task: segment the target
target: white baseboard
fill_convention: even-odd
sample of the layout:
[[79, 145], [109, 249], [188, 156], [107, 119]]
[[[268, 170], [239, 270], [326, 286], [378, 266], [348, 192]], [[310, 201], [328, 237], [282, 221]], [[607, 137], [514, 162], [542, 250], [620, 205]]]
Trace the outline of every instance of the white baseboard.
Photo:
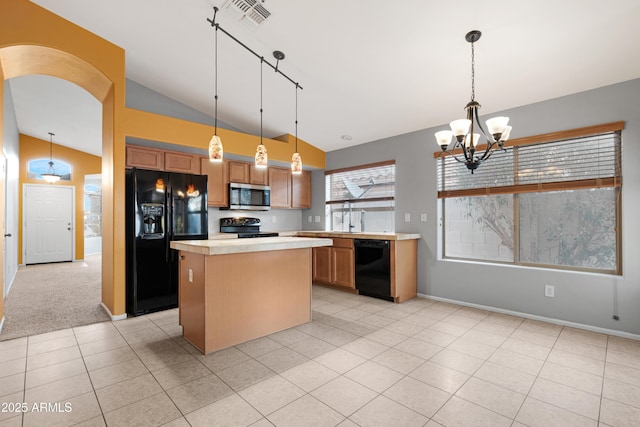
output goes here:
[[629, 333], [622, 331], [614, 330], [583, 324], [552, 318], [497, 308], [496, 307], [488, 306], [461, 301], [418, 293], [418, 296], [421, 297], [432, 300], [460, 305], [514, 316], [531, 319], [564, 326], [615, 336], [637, 340], [640, 340], [640, 335]]
[[127, 318], [127, 314], [115, 315], [113, 315], [105, 304], [101, 302], [101, 305], [102, 307], [110, 317], [112, 321], [114, 321], [123, 320]]

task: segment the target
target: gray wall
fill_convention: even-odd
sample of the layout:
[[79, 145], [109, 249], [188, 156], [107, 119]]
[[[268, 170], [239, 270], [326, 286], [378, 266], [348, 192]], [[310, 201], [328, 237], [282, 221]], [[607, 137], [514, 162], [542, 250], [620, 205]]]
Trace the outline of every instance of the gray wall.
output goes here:
[[4, 80], [4, 154], [7, 160], [7, 175], [5, 201], [6, 210], [5, 225], [5, 232], [13, 235], [5, 239], [5, 257], [4, 272], [5, 286], [4, 295], [8, 294], [18, 268], [18, 232], [19, 220], [18, 216], [19, 196], [19, 135], [9, 80]]
[[[622, 245], [623, 275], [617, 276], [446, 260], [438, 258], [438, 246], [440, 231], [436, 190], [436, 162], [431, 154], [438, 149], [433, 133], [448, 127], [444, 125], [327, 153], [327, 170], [396, 159], [396, 232], [420, 232], [423, 237], [419, 242], [418, 291], [423, 294], [522, 313], [640, 335], [640, 263], [634, 261], [640, 251], [640, 224], [637, 220], [640, 202], [637, 195], [640, 190], [640, 113], [640, 79], [589, 91], [487, 115], [486, 118], [503, 114], [509, 116], [515, 138], [623, 120], [625, 124], [623, 135]], [[314, 175], [313, 209], [308, 214], [324, 216], [324, 184]], [[555, 285], [555, 298], [544, 298], [544, 284]], [[420, 222], [420, 213], [427, 213], [427, 223]], [[411, 213], [411, 222], [404, 222], [404, 213]], [[611, 319], [616, 307], [620, 321]], [[490, 160], [482, 167], [492, 167]]]

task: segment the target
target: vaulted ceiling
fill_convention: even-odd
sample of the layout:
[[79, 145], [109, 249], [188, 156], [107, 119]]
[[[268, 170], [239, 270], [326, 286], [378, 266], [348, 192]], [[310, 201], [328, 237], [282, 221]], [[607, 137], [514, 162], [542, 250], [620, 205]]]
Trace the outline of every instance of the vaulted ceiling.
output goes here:
[[[375, 0], [326, 0], [313, 2], [290, 0], [135, 0], [33, 0], [37, 4], [126, 49], [127, 78], [209, 115], [214, 115], [214, 31], [207, 19], [213, 17], [213, 5], [220, 8], [216, 21], [231, 34], [274, 65], [273, 51], [280, 50], [287, 55], [278, 68], [303, 87], [298, 93], [298, 137], [326, 151], [445, 124], [462, 116], [471, 91], [471, 46], [463, 38], [468, 31], [476, 29], [484, 33], [475, 46], [476, 98], [482, 104], [481, 115], [640, 77], [640, 57], [636, 43], [640, 38], [640, 3], [636, 0], [543, 0], [522, 3], [505, 0], [447, 1], [403, 0], [394, 2]], [[10, 83], [20, 132], [47, 140], [49, 130], [57, 134], [53, 141], [99, 155], [100, 151], [100, 106], [91, 96], [65, 82], [42, 76], [14, 78]], [[218, 119], [247, 133], [260, 134], [260, 60], [219, 31], [218, 36]], [[263, 90], [263, 134], [268, 137], [295, 132], [295, 85], [264, 65]], [[258, 3], [271, 14], [257, 26], [248, 18], [240, 19], [230, 6], [239, 2]], [[428, 150], [438, 149], [433, 139], [424, 142]], [[517, 122], [511, 137], [519, 137]]]

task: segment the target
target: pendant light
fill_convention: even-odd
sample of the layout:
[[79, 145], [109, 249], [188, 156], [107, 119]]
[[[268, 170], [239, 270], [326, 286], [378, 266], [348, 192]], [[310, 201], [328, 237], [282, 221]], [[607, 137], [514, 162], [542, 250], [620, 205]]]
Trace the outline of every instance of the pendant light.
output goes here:
[[47, 173], [40, 175], [44, 180], [49, 183], [54, 183], [60, 180], [61, 175], [55, 173], [54, 164], [52, 160], [52, 138], [55, 134], [49, 132], [50, 138], [50, 161], [48, 162], [49, 166]]
[[[209, 160], [212, 162], [222, 162], [223, 158], [223, 147], [221, 139], [217, 134], [217, 121], [218, 87], [217, 83], [218, 77], [218, 24], [215, 24], [215, 53], [214, 62], [215, 74], [214, 83], [215, 97], [214, 112], [215, 116], [214, 123], [214, 134], [209, 143]], [[214, 16], [213, 21], [215, 22], [215, 16], [218, 10], [216, 6], [214, 9]]]
[[256, 149], [255, 160], [255, 167], [259, 169], [263, 169], [267, 167], [268, 161], [267, 149], [263, 143], [263, 67], [264, 59], [265, 58], [261, 57], [260, 76], [260, 143]]
[[297, 82], [295, 85], [295, 151], [292, 157], [291, 168], [291, 174], [302, 174], [302, 160], [300, 155], [298, 151], [298, 88], [299, 86]]
[[[456, 161], [465, 164], [472, 174], [479, 165], [486, 160], [497, 150], [504, 150], [504, 144], [508, 140], [512, 127], [508, 125], [509, 117], [496, 117], [486, 121], [488, 132], [483, 129], [478, 116], [480, 105], [475, 99], [475, 56], [474, 43], [480, 39], [481, 31], [474, 30], [466, 33], [465, 40], [471, 44], [471, 100], [465, 107], [467, 118], [451, 121], [450, 126], [451, 130], [440, 131], [435, 134], [436, 139], [442, 150], [452, 155]], [[475, 151], [482, 134], [487, 141], [485, 149], [479, 153]], [[456, 149], [461, 149], [464, 158], [460, 158], [454, 154]], [[480, 129], [481, 134], [473, 131]]]

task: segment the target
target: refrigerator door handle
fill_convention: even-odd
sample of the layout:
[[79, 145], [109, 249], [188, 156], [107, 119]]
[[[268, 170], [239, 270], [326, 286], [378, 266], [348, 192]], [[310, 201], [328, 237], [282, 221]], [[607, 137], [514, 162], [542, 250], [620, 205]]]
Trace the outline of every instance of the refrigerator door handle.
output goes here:
[[172, 193], [172, 189], [170, 186], [165, 193], [165, 199], [167, 222], [167, 233], [165, 233], [166, 238], [165, 241], [165, 258], [166, 262], [170, 262], [170, 253], [171, 251], [170, 246], [170, 242], [173, 237], [173, 209], [172, 200], [173, 202]]

